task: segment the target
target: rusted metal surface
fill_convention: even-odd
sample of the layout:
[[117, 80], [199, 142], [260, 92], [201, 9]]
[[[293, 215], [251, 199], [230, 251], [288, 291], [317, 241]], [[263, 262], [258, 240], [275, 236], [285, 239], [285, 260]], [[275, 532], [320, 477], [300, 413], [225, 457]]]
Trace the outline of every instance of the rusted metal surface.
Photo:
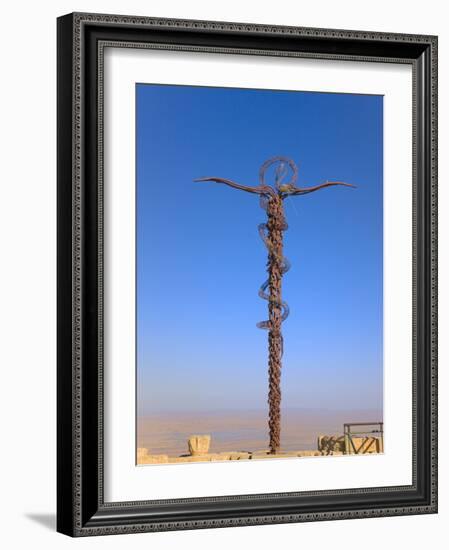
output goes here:
[[[287, 304], [282, 298], [282, 277], [291, 268], [287, 259], [283, 254], [283, 233], [288, 227], [285, 217], [283, 200], [287, 197], [306, 194], [329, 187], [339, 185], [353, 187], [353, 185], [338, 181], [334, 182], [326, 182], [315, 187], [301, 188], [296, 186], [298, 171], [296, 164], [290, 159], [282, 156], [277, 156], [269, 159], [263, 163], [260, 169], [258, 186], [245, 186], [228, 179], [217, 177], [204, 177], [193, 180], [199, 182], [211, 181], [222, 183], [235, 189], [259, 195], [261, 207], [267, 212], [267, 221], [259, 225], [259, 233], [267, 249], [268, 255], [267, 267], [268, 277], [259, 290], [259, 296], [268, 301], [268, 320], [262, 321], [256, 325], [260, 328], [268, 330], [268, 364], [269, 386], [268, 398], [269, 410], [269, 444], [271, 453], [276, 455], [280, 450], [281, 416], [281, 375], [283, 348], [282, 323], [289, 316], [289, 308]], [[266, 183], [268, 169], [274, 166], [274, 186]], [[289, 173], [291, 177], [286, 181]]]

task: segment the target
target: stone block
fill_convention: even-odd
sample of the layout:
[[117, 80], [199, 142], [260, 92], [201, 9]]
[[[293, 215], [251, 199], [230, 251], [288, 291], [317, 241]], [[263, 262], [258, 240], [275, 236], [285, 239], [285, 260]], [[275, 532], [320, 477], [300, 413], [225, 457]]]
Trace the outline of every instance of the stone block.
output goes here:
[[192, 435], [188, 440], [188, 446], [189, 452], [191, 456], [199, 456], [207, 454], [209, 450], [210, 445], [211, 437], [210, 435]]

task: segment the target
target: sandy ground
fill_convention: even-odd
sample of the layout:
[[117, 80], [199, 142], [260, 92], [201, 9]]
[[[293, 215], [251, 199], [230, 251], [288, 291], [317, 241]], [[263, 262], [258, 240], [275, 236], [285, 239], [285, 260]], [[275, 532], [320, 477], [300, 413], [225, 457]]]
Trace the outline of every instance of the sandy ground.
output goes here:
[[[146, 447], [151, 454], [166, 454], [170, 456], [178, 456], [187, 452], [187, 441], [189, 436], [196, 434], [210, 434], [212, 438], [210, 452], [239, 451], [252, 451], [268, 449], [267, 411], [221, 411], [212, 413], [196, 412], [159, 413], [137, 419], [137, 447]], [[313, 410], [285, 409], [282, 415], [282, 451], [316, 449], [318, 434], [335, 435], [343, 433], [343, 422], [383, 421], [381, 411], [365, 410]]]

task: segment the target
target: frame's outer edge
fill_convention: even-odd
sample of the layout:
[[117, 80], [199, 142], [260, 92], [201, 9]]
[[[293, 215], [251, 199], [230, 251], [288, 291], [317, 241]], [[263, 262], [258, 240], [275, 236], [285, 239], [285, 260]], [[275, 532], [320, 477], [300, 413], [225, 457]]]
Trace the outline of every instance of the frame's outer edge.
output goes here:
[[416, 62], [417, 82], [417, 145], [416, 242], [415, 246], [416, 260], [416, 302], [417, 362], [419, 366], [416, 384], [417, 388], [417, 424], [422, 428], [418, 435], [419, 473], [418, 477], [420, 492], [428, 499], [427, 508], [429, 513], [438, 511], [437, 496], [437, 294], [437, 255], [437, 175], [436, 171], [437, 153], [437, 40], [434, 38]]
[[323, 38], [334, 39], [346, 39], [366, 41], [381, 41], [411, 43], [421, 43], [425, 44], [437, 39], [435, 35], [422, 35], [386, 32], [321, 28], [303, 27], [283, 25], [272, 25], [240, 22], [166, 18], [112, 14], [76, 12], [72, 14], [77, 25], [86, 23], [97, 24], [140, 26], [178, 30], [183, 29], [197, 31], [207, 31], [241, 33], [255, 33], [263, 35], [275, 34]]
[[430, 502], [429, 506], [434, 513], [438, 513], [438, 38], [433, 36], [430, 41], [429, 54], [430, 58], [429, 67], [429, 96], [428, 122], [430, 130], [428, 150], [428, 165], [430, 194], [429, 209], [429, 225], [430, 229], [429, 248], [429, 266], [430, 276], [429, 293], [430, 297], [428, 307], [430, 320], [429, 325], [429, 337], [430, 341], [429, 358], [429, 377], [430, 417], [429, 421], [430, 437]]
[[[76, 13], [58, 18], [58, 306], [58, 473], [57, 530], [70, 536], [83, 536], [151, 531], [191, 529], [352, 518], [374, 517], [437, 512], [436, 477], [436, 431], [437, 291], [436, 267], [437, 255], [436, 230], [437, 186], [436, 143], [437, 122], [436, 89], [436, 60], [437, 38], [433, 36], [259, 25], [249, 24]], [[83, 225], [82, 190], [81, 118], [82, 102], [82, 42], [83, 26], [97, 24], [120, 28], [128, 27], [159, 28], [166, 30], [189, 30], [197, 32], [233, 33], [240, 36], [252, 34], [291, 35], [295, 37], [356, 40], [360, 42], [390, 42], [427, 50], [423, 56], [426, 73], [424, 80], [424, 104], [420, 105], [424, 128], [421, 132], [421, 161], [419, 178], [425, 183], [422, 225], [425, 234], [422, 240], [428, 248], [421, 249], [425, 262], [418, 267], [426, 282], [422, 292], [425, 333], [422, 357], [427, 367], [423, 377], [425, 404], [421, 407], [423, 423], [429, 431], [422, 438], [427, 445], [425, 452], [425, 498], [415, 505], [376, 507], [371, 509], [307, 512], [289, 514], [237, 517], [225, 517], [214, 519], [185, 520], [142, 523], [138, 521], [128, 522], [124, 516], [106, 525], [83, 520], [82, 470], [82, 383], [81, 306], [82, 294], [81, 271], [83, 256], [81, 238]]]
[[57, 367], [57, 486], [57, 530], [68, 535], [74, 535], [73, 510], [75, 506], [75, 497], [73, 489], [73, 478], [75, 470], [73, 458], [73, 448], [75, 441], [73, 426], [74, 403], [72, 396], [72, 390], [74, 370], [72, 364], [72, 317], [74, 309], [72, 284], [73, 276], [73, 254], [74, 246], [72, 220], [73, 197], [72, 192], [73, 160], [73, 72], [72, 54], [73, 50], [73, 24], [71, 15], [58, 18], [57, 28], [57, 209]]

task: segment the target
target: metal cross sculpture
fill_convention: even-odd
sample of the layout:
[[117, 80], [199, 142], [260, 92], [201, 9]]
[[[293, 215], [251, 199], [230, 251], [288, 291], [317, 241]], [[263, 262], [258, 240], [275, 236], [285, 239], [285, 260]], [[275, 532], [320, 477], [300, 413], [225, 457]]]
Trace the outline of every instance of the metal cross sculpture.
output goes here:
[[[267, 222], [259, 225], [259, 233], [268, 251], [268, 259], [267, 266], [268, 278], [261, 286], [259, 290], [259, 296], [268, 301], [269, 319], [258, 323], [257, 327], [268, 330], [268, 342], [269, 356], [268, 360], [269, 382], [268, 402], [269, 406], [269, 438], [270, 454], [277, 454], [280, 449], [280, 424], [281, 414], [280, 410], [281, 398], [280, 382], [283, 350], [283, 338], [281, 329], [282, 323], [289, 316], [289, 309], [287, 303], [282, 300], [282, 277], [290, 269], [290, 263], [283, 254], [283, 233], [288, 227], [285, 218], [283, 201], [287, 197], [307, 194], [328, 187], [339, 185], [353, 187], [353, 185], [339, 181], [331, 182], [327, 181], [320, 185], [314, 187], [302, 188], [296, 186], [298, 171], [296, 164], [290, 159], [282, 156], [276, 156], [265, 161], [260, 168], [259, 177], [259, 185], [254, 187], [242, 185], [228, 179], [217, 177], [204, 177], [193, 180], [199, 182], [212, 181], [225, 184], [236, 189], [259, 195], [261, 207], [267, 212]], [[266, 172], [271, 165], [275, 165], [274, 178], [274, 187], [266, 183]], [[284, 181], [290, 170], [292, 174], [289, 181]]]

